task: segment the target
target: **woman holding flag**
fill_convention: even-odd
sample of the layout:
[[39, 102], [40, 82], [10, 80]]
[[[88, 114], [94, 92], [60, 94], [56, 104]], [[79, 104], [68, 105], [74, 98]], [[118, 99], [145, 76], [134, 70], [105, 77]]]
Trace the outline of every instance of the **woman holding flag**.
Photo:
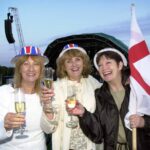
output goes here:
[[[93, 113], [91, 113], [84, 108], [79, 102], [76, 107], [76, 108], [71, 111], [70, 110], [70, 114], [77, 115], [79, 116], [79, 120], [80, 126], [85, 134], [93, 141], [96, 143], [104, 142], [104, 150], [132, 150], [132, 134], [131, 130], [125, 127], [124, 118], [128, 110], [130, 90], [129, 81], [128, 82], [129, 76], [129, 70], [127, 66], [127, 60], [125, 56], [119, 50], [112, 48], [105, 48], [96, 53], [94, 60], [94, 64], [104, 82], [100, 88], [95, 91], [96, 103], [96, 111]], [[130, 118], [130, 128], [136, 127], [138, 134], [137, 140], [138, 140], [137, 150], [150, 150], [150, 117], [145, 115], [145, 116], [132, 115]]]

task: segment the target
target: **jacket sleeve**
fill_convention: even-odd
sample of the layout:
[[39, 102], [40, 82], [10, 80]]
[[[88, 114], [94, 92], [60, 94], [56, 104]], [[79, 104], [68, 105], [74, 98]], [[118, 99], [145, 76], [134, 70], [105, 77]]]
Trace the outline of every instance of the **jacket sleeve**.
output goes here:
[[11, 137], [13, 133], [13, 130], [7, 131], [5, 130], [4, 125], [4, 121], [0, 120], [0, 144], [2, 140], [3, 141], [4, 141]]
[[79, 120], [80, 126], [84, 134], [91, 140], [95, 143], [102, 143], [103, 139], [103, 130], [98, 116], [98, 112], [96, 110], [95, 113], [92, 113], [88, 112], [85, 108], [85, 112], [83, 116], [78, 118], [80, 119]]
[[9, 85], [2, 85], [4, 86], [0, 86], [0, 99], [1, 97], [0, 104], [0, 144], [7, 141], [8, 139], [9, 141], [13, 133], [13, 130], [6, 131], [6, 129], [4, 127], [4, 119], [8, 112], [12, 112], [10, 110], [11, 103], [11, 99], [12, 97], [11, 93], [13, 90], [13, 88]]
[[143, 127], [150, 130], [150, 116], [146, 115], [143, 116], [145, 121], [145, 126]]
[[43, 131], [47, 134], [49, 134], [55, 132], [55, 131], [57, 128], [57, 123], [54, 124], [53, 122], [58, 122], [58, 119], [57, 121], [55, 115], [54, 118], [51, 120], [49, 120], [47, 116], [46, 116], [44, 112], [43, 112], [41, 117], [40, 124], [41, 127]]

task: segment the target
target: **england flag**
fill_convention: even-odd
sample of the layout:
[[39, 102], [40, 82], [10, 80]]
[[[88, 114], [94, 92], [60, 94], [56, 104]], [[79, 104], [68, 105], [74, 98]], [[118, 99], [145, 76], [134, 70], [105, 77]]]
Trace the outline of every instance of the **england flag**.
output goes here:
[[136, 6], [132, 5], [132, 11], [131, 9], [132, 14], [131, 23], [131, 36], [129, 49], [128, 53], [130, 70], [131, 70], [130, 80], [130, 84], [131, 90], [130, 96], [129, 111], [126, 116], [125, 119], [126, 126], [128, 127], [130, 126], [129, 123], [128, 119], [131, 114], [137, 114], [142, 115], [147, 114], [145, 115], [150, 115], [150, 52], [147, 46], [142, 33], [137, 22], [136, 17], [135, 11], [135, 7]]

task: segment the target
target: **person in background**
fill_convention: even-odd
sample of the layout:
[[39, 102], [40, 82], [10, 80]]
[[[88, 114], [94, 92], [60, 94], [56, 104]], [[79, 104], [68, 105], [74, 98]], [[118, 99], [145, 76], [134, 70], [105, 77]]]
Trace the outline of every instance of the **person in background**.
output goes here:
[[[42, 77], [43, 79], [43, 73], [44, 65], [48, 63], [48, 59], [47, 57], [42, 55], [40, 52], [39, 48], [32, 46], [26, 46], [21, 49], [18, 55], [15, 56], [11, 61], [12, 64], [15, 64], [15, 70], [13, 84], [4, 85], [0, 87], [0, 99], [1, 97], [0, 104], [0, 149], [3, 150], [34, 150], [32, 149], [39, 150], [46, 150], [46, 142], [44, 133], [41, 128], [40, 125], [40, 117], [42, 114], [42, 106], [40, 101], [41, 81]], [[21, 90], [23, 91], [26, 105], [25, 104], [26, 110], [25, 115], [16, 113], [15, 106], [16, 98], [15, 93], [16, 89]], [[25, 124], [25, 129], [24, 133], [21, 133], [22, 135], [26, 133], [27, 137], [23, 138], [16, 137], [20, 134], [18, 128]], [[21, 107], [19, 104], [17, 107]]]
[[[93, 113], [89, 112], [79, 101], [75, 108], [68, 113], [79, 116], [79, 120], [80, 126], [85, 135], [90, 138], [93, 142], [98, 143], [104, 142], [104, 150], [132, 150], [132, 131], [125, 127], [124, 119], [126, 114], [128, 111], [129, 97], [130, 93], [129, 78], [130, 72], [127, 66], [127, 60], [125, 56], [119, 50], [112, 48], [106, 48], [97, 52], [94, 58], [94, 64], [99, 73], [100, 77], [104, 80], [103, 84], [100, 88], [95, 90], [96, 104], [96, 111]], [[130, 117], [130, 127], [133, 128], [133, 127], [137, 128], [137, 150], [150, 150], [150, 117], [145, 115], [141, 116], [135, 114]]]
[[[80, 128], [80, 126], [78, 122], [78, 117], [74, 116], [73, 117], [73, 121], [74, 119], [77, 123], [77, 127], [70, 128], [66, 126], [66, 124], [70, 119], [70, 115], [69, 117], [68, 112], [65, 105], [65, 102], [67, 98], [67, 86], [71, 85], [75, 87], [76, 91], [76, 99], [82, 103], [87, 110], [92, 113], [95, 111], [96, 105], [95, 101], [94, 92], [95, 89], [100, 87], [102, 85], [97, 80], [90, 75], [91, 69], [91, 65], [89, 57], [84, 49], [76, 44], [67, 44], [63, 49], [59, 55], [57, 59], [57, 80], [55, 81], [53, 86], [55, 95], [54, 96], [54, 102], [55, 104], [59, 104], [60, 108], [58, 124], [54, 125], [53, 122], [57, 117], [55, 117], [55, 113], [51, 113], [49, 114], [45, 113], [41, 119], [41, 126], [43, 130], [47, 133], [52, 133], [52, 149], [55, 150], [95, 150], [95, 143], [94, 143], [85, 136]], [[43, 103], [52, 102], [49, 100], [51, 96], [51, 91], [46, 88], [43, 88], [41, 99], [42, 99]]]

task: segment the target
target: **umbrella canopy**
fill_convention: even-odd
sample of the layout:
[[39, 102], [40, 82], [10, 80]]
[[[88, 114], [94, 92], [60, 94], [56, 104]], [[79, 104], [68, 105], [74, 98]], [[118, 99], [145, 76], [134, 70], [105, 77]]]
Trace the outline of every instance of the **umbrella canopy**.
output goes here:
[[[58, 56], [62, 50], [65, 45], [70, 43], [74, 43], [77, 44], [82, 47], [87, 51], [87, 53], [90, 57], [92, 64], [93, 62], [93, 58], [96, 52], [100, 50], [101, 49], [108, 47], [115, 48], [119, 50], [127, 57], [128, 52], [128, 47], [121, 41], [112, 36], [102, 33], [92, 33], [90, 34], [85, 34], [73, 35], [60, 38], [59, 38], [55, 40], [51, 43], [48, 46], [45, 51], [44, 55], [45, 55], [49, 58], [49, 62], [48, 66], [50, 66], [55, 69], [56, 69], [56, 60]], [[93, 69], [92, 74], [95, 76], [97, 76], [96, 72], [97, 72], [93, 64]]]

